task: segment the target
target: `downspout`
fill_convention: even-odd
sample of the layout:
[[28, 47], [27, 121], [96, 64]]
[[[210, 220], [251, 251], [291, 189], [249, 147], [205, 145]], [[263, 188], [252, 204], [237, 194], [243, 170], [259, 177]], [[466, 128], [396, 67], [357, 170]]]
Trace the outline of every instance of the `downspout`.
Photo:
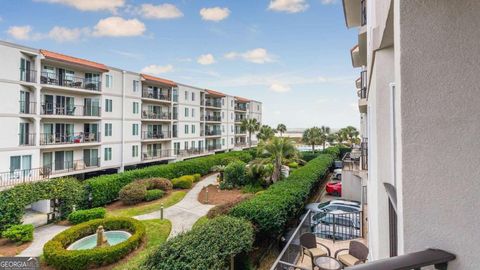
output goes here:
[[124, 159], [125, 161], [124, 152], [125, 143], [124, 136], [125, 138], [124, 134], [125, 130], [124, 131], [125, 123], [125, 89], [126, 71], [122, 71], [122, 110], [121, 133], [121, 166], [119, 170], [121, 172], [125, 171], [124, 170]]

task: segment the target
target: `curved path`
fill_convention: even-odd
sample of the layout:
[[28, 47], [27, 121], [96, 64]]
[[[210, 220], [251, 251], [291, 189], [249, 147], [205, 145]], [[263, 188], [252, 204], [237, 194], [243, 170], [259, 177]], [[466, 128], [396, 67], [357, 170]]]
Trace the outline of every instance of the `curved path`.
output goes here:
[[30, 246], [16, 256], [35, 257], [39, 256], [43, 254], [43, 246], [56, 235], [65, 230], [71, 226], [65, 226], [55, 225], [46, 225], [41, 227], [35, 228], [34, 235], [34, 239]]
[[[170, 220], [172, 224], [172, 229], [169, 238], [173, 237], [182, 232], [190, 230], [194, 224], [200, 217], [205, 216], [210, 209], [214, 207], [214, 205], [209, 205], [203, 204], [198, 201], [198, 196], [204, 186], [216, 183], [217, 174], [212, 174], [199, 181], [185, 196], [181, 201], [174, 205], [164, 209], [164, 219]], [[146, 214], [133, 217], [140, 220], [160, 218], [160, 210]]]

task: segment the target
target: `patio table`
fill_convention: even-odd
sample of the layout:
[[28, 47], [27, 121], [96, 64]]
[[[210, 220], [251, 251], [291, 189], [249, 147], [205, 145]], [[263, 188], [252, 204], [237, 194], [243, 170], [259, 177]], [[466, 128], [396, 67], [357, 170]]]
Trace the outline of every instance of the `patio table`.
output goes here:
[[337, 260], [334, 258], [326, 256], [322, 256], [315, 258], [315, 262], [314, 260], [315, 265], [319, 267], [320, 270], [340, 270], [343, 268], [341, 263]]

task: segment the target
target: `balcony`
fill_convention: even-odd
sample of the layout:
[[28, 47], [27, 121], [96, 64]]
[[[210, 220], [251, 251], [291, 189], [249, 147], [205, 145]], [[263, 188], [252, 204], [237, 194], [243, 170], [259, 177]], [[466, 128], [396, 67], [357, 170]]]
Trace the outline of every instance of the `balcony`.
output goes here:
[[367, 111], [367, 99], [368, 95], [367, 90], [367, 75], [366, 71], [362, 71], [361, 73], [360, 80], [360, 84], [361, 88], [357, 91], [357, 95], [359, 98], [359, 109], [361, 113], [366, 113]]
[[61, 133], [40, 133], [40, 145], [58, 145], [73, 144], [92, 143], [96, 143], [100, 142], [100, 132], [78, 132], [73, 134]]
[[20, 81], [22, 81], [32, 83], [36, 83], [36, 78], [37, 72], [36, 70], [20, 68]]
[[191, 149], [181, 150], [177, 150], [175, 154], [177, 156], [182, 157], [186, 157], [200, 155], [207, 153], [206, 149], [202, 148], [189, 148]]
[[235, 142], [235, 147], [241, 148], [246, 147], [248, 146], [246, 142]]
[[172, 119], [172, 114], [169, 112], [160, 112], [148, 111], [144, 110], [143, 112], [142, 110], [142, 119], [149, 120], [163, 120], [168, 121]]
[[235, 110], [240, 111], [245, 111], [247, 110], [246, 105], [245, 103], [237, 103], [235, 106]]
[[220, 150], [222, 147], [220, 143], [217, 144], [207, 145], [207, 151], [211, 151]]
[[368, 170], [368, 138], [363, 138], [361, 144], [361, 166], [362, 170]]
[[24, 134], [20, 133], [19, 136], [19, 145], [22, 146], [34, 146], [35, 144], [35, 142], [36, 134], [31, 133], [29, 134]]
[[205, 136], [220, 136], [221, 134], [221, 130], [205, 130]]
[[19, 101], [19, 113], [22, 114], [36, 114], [36, 102], [33, 102]]
[[101, 106], [85, 106], [81, 105], [67, 106], [62, 106], [58, 104], [50, 103], [41, 103], [41, 114], [45, 116], [66, 116], [89, 117], [101, 117]]
[[142, 92], [142, 97], [145, 98], [152, 99], [156, 100], [169, 102], [171, 101], [171, 97], [169, 94], [161, 93], [157, 91], [147, 90], [149, 89], [144, 89]]
[[142, 155], [142, 161], [149, 161], [167, 158], [169, 158], [173, 155], [171, 155], [171, 150], [169, 149], [158, 149], [156, 150], [143, 152]]
[[92, 91], [97, 92], [101, 91], [101, 85], [102, 85], [100, 80], [96, 78], [85, 78], [77, 77], [69, 75], [60, 75], [55, 73], [49, 72], [41, 72], [41, 79], [40, 77], [41, 84], [58, 86]]
[[142, 139], [145, 140], [158, 140], [171, 139], [172, 135], [170, 131], [148, 131], [143, 131], [142, 134]]
[[222, 120], [221, 116], [219, 115], [205, 115], [204, 117], [205, 121], [210, 122], [221, 122]]
[[362, 19], [363, 15], [362, 14], [363, 11], [362, 6], [365, 7], [364, 1], [362, 0], [343, 0], [343, 8], [345, 17], [345, 21], [347, 28], [359, 27], [362, 26], [362, 23], [367, 21]]
[[235, 122], [241, 123], [242, 122], [247, 119], [245, 118], [247, 117], [235, 116], [235, 117]]
[[361, 15], [360, 13], [361, 19], [360, 25], [364, 27], [367, 23], [367, 11], [366, 0], [361, 0], [360, 4], [362, 5], [360, 7], [361, 11]]
[[220, 108], [222, 107], [221, 101], [218, 99], [206, 99], [205, 102], [205, 106], [209, 107]]

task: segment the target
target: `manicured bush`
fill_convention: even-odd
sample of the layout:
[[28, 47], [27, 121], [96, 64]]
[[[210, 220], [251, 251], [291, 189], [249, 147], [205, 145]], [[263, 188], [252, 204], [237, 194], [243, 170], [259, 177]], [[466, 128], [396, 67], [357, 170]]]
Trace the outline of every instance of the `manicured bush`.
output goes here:
[[208, 217], [206, 218], [212, 219], [218, 216], [224, 215], [228, 214], [233, 207], [241, 202], [251, 198], [255, 195], [252, 194], [246, 194], [230, 202], [223, 203], [215, 206], [208, 211], [206, 216]]
[[119, 191], [126, 185], [136, 180], [157, 177], [172, 179], [185, 175], [189, 175], [198, 173], [202, 175], [209, 173], [211, 168], [216, 165], [227, 165], [233, 161], [240, 160], [247, 162], [253, 158], [248, 152], [236, 151], [225, 153], [212, 155], [164, 165], [157, 165], [110, 175], [104, 175], [92, 178], [85, 181], [85, 188], [84, 205], [88, 205], [88, 194], [91, 194], [93, 206], [102, 206], [117, 199], [119, 195]]
[[187, 175], [181, 177], [172, 179], [172, 183], [174, 188], [183, 189], [189, 189], [192, 187], [194, 178], [191, 176]]
[[2, 236], [14, 242], [21, 243], [29, 242], [33, 240], [34, 226], [31, 224], [23, 224], [21, 225], [14, 225], [10, 227], [2, 233]]
[[288, 168], [289, 167], [293, 169], [295, 169], [299, 167], [299, 164], [296, 162], [291, 162], [288, 164]]
[[[44, 258], [48, 265], [61, 270], [83, 270], [110, 264], [118, 261], [140, 246], [144, 239], [145, 233], [145, 226], [139, 221], [131, 218], [121, 217], [114, 218], [98, 219], [79, 224], [68, 229], [55, 236], [55, 237], [44, 245], [43, 250]], [[85, 250], [67, 250], [68, 246], [78, 240], [91, 234], [95, 234], [97, 229], [101, 224], [106, 231], [115, 230], [124, 230], [129, 232], [133, 235], [125, 241], [116, 245], [91, 249]]]
[[147, 270], [196, 269], [223, 270], [228, 268], [230, 257], [248, 251], [252, 248], [254, 234], [250, 223], [246, 220], [225, 216], [209, 220], [204, 223], [197, 226], [186, 233], [177, 236], [171, 239], [162, 245], [148, 257], [140, 269]]
[[251, 221], [262, 234], [269, 235], [278, 235], [284, 228], [288, 220], [297, 217], [304, 206], [304, 202], [310, 195], [312, 190], [320, 179], [324, 179], [328, 172], [329, 168], [333, 162], [333, 157], [330, 155], [321, 155], [304, 166], [294, 171], [289, 177], [270, 186], [267, 190], [263, 191], [251, 199], [240, 203], [231, 210], [230, 215], [237, 217], [241, 217]]
[[246, 184], [247, 177], [246, 172], [246, 164], [242, 161], [235, 161], [226, 166], [224, 173], [224, 180], [223, 180], [225, 188], [242, 186]]
[[99, 208], [95, 208], [84, 210], [78, 210], [74, 212], [71, 213], [68, 217], [69, 222], [73, 224], [77, 224], [91, 220], [95, 219], [104, 218], [106, 214], [106, 212], [105, 208], [97, 207]]
[[165, 192], [163, 190], [159, 189], [153, 189], [151, 190], [147, 190], [147, 193], [145, 197], [145, 201], [152, 201], [160, 198], [164, 196]]
[[147, 178], [149, 179], [138, 180], [140, 181], [144, 181], [147, 185], [147, 189], [159, 189], [164, 191], [168, 191], [174, 188], [171, 182], [171, 181], [165, 178]]
[[20, 224], [25, 211], [26, 206], [40, 200], [51, 199], [57, 199], [60, 203], [60, 212], [61, 218], [66, 218], [72, 210], [74, 205], [78, 205], [80, 202], [83, 196], [82, 184], [77, 180], [73, 178], [56, 178], [58, 179], [46, 180], [33, 183], [21, 184], [9, 189], [0, 192], [0, 232], [12, 225]]
[[120, 190], [119, 197], [123, 204], [128, 205], [133, 205], [142, 202], [145, 198], [147, 194], [147, 188], [145, 184], [141, 182], [137, 181], [136, 181], [127, 185]]
[[198, 174], [193, 174], [194, 180], [195, 183], [200, 181], [201, 179], [201, 174], [200, 174], [196, 173]]

